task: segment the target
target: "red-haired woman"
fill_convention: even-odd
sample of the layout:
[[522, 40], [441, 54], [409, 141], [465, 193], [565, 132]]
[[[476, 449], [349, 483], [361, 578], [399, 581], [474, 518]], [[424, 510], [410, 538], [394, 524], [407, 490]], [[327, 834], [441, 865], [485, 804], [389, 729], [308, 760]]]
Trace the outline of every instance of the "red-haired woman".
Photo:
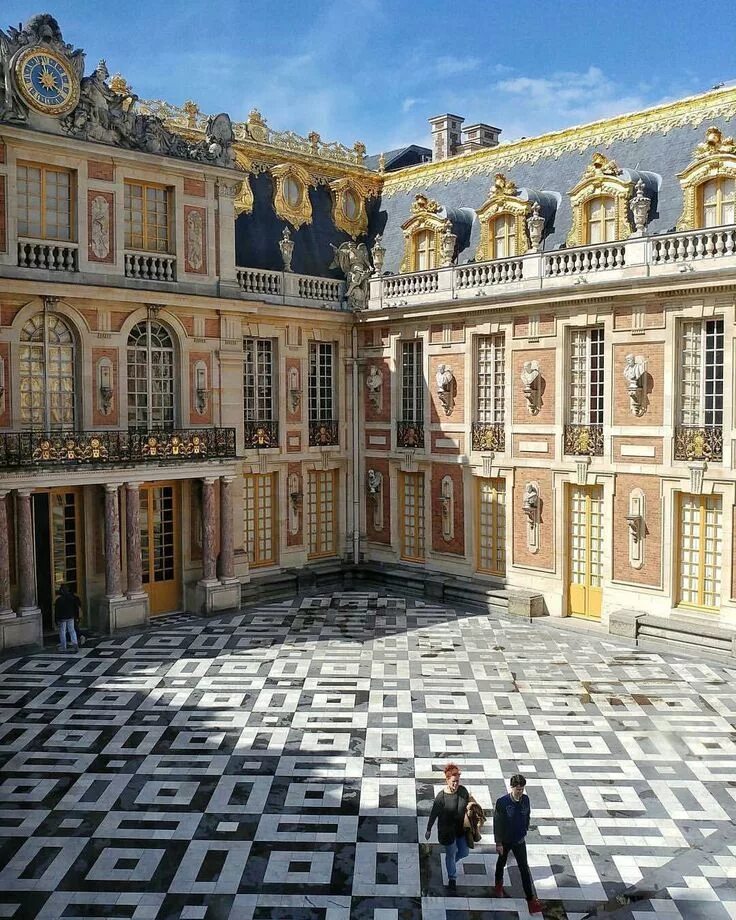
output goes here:
[[435, 798], [428, 821], [425, 837], [429, 841], [433, 824], [438, 821], [438, 839], [444, 850], [449, 888], [454, 891], [456, 887], [456, 863], [468, 855], [469, 849], [464, 834], [463, 823], [468, 803], [475, 801], [466, 788], [460, 784], [460, 769], [455, 763], [448, 763], [444, 769], [446, 785]]

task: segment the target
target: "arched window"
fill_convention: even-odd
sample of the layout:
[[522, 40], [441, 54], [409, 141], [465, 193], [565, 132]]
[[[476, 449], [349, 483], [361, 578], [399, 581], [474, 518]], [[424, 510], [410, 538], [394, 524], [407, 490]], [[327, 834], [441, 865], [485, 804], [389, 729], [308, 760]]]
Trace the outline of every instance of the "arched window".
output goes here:
[[73, 428], [75, 423], [75, 344], [71, 329], [63, 318], [53, 313], [37, 313], [25, 323], [21, 332], [19, 355], [21, 418], [24, 424], [45, 429]]
[[615, 241], [617, 237], [616, 216], [616, 203], [614, 198], [609, 196], [598, 196], [588, 201], [586, 205], [586, 241], [589, 245]]
[[415, 270], [420, 271], [436, 268], [435, 245], [436, 233], [432, 230], [421, 230], [414, 234], [413, 242], [414, 246], [414, 260]]
[[736, 179], [724, 176], [720, 176], [705, 182], [700, 187], [701, 215], [701, 226], [705, 228], [716, 227], [736, 223]]
[[128, 425], [132, 428], [173, 428], [175, 423], [175, 411], [174, 344], [170, 333], [164, 326], [150, 319], [139, 323], [132, 329], [128, 339]]
[[489, 238], [491, 242], [491, 259], [498, 259], [511, 257], [517, 255], [516, 238], [516, 227], [517, 219], [515, 215], [509, 214], [502, 214], [491, 220]]

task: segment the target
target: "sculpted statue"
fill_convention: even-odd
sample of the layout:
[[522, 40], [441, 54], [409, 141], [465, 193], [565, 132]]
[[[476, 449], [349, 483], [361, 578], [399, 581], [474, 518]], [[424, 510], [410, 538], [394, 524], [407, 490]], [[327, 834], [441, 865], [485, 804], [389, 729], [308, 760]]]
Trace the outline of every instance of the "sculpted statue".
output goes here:
[[288, 273], [292, 271], [291, 263], [294, 249], [294, 242], [291, 238], [291, 234], [288, 227], [284, 227], [281, 240], [279, 242], [279, 247], [283, 261], [284, 271]]
[[627, 382], [627, 388], [630, 390], [640, 389], [642, 385], [642, 378], [646, 370], [646, 359], [642, 356], [635, 356], [632, 354], [626, 354], [623, 371], [623, 375]]
[[382, 375], [378, 366], [372, 365], [366, 378], [366, 387], [368, 391], [368, 398], [375, 407], [379, 409], [383, 380]]
[[364, 243], [357, 244], [351, 240], [343, 243], [338, 247], [330, 244], [334, 252], [334, 258], [329, 268], [339, 268], [343, 273], [346, 279], [346, 299], [349, 308], [353, 310], [361, 310], [366, 308], [369, 294], [369, 282], [372, 272], [368, 250]]
[[444, 364], [439, 364], [436, 374], [436, 385], [438, 398], [444, 409], [446, 415], [450, 415], [454, 404], [453, 393], [453, 385], [455, 378], [451, 367]]
[[368, 495], [375, 498], [381, 490], [383, 477], [381, 472], [371, 469], [367, 470], [367, 485]]
[[539, 365], [536, 360], [527, 360], [523, 365], [520, 375], [522, 386], [522, 391], [527, 403], [530, 413], [535, 415], [539, 412], [540, 390], [540, 374]]
[[525, 486], [522, 505], [522, 510], [531, 520], [535, 515], [539, 506], [539, 490], [535, 483], [529, 482]]

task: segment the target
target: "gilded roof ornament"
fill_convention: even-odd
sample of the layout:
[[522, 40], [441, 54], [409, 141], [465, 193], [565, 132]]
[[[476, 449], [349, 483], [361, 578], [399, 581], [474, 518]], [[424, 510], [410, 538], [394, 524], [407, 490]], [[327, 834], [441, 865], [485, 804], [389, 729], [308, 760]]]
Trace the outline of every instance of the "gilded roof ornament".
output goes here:
[[600, 152], [595, 152], [591, 158], [591, 162], [586, 169], [583, 175], [584, 178], [592, 178], [606, 176], [611, 176], [613, 177], [621, 175], [623, 171], [614, 160], [608, 158]]
[[268, 141], [268, 134], [269, 130], [265, 121], [257, 109], [253, 108], [250, 112], [245, 127], [248, 133], [253, 140], [264, 142]]
[[183, 110], [187, 117], [187, 127], [191, 128], [195, 128], [197, 124], [197, 118], [200, 114], [200, 110], [197, 104], [193, 100], [188, 100], [184, 103]]
[[442, 207], [436, 200], [428, 198], [425, 194], [416, 194], [414, 201], [411, 205], [410, 210], [411, 214], [415, 215], [425, 213], [436, 214], [440, 212]]
[[694, 152], [694, 158], [700, 158], [716, 154], [732, 154], [736, 153], [736, 143], [732, 137], [724, 137], [722, 131], [714, 126], [707, 128], [705, 141], [697, 145]]
[[501, 173], [497, 173], [494, 178], [494, 182], [491, 191], [492, 196], [516, 196], [518, 190], [516, 185], [512, 180], [508, 179]]
[[132, 87], [124, 77], [118, 72], [113, 75], [109, 84], [111, 90], [119, 95], [130, 95], [132, 92]]

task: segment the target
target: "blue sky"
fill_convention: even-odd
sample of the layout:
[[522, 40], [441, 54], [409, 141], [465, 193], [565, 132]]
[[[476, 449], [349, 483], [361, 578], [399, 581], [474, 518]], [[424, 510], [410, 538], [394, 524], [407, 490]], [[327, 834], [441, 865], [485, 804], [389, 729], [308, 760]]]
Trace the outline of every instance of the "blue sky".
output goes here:
[[[122, 72], [140, 98], [162, 98], [177, 105], [194, 98], [204, 113], [228, 111], [235, 120], [243, 120], [255, 105], [273, 128], [306, 134], [314, 128], [324, 140], [365, 141], [371, 154], [409, 143], [429, 144], [428, 117], [448, 111], [465, 117], [467, 124], [483, 121], [502, 128], [502, 140], [510, 140], [629, 111], [706, 90], [716, 83], [736, 81], [736, 14], [733, 0], [613, 0], [595, 3], [581, 0], [403, 0], [180, 0], [173, 2], [50, 0], [45, 8], [58, 19], [66, 40], [87, 51], [87, 72], [104, 56], [111, 73]], [[7, 0], [0, 3], [0, 28], [23, 21], [43, 7]]]

